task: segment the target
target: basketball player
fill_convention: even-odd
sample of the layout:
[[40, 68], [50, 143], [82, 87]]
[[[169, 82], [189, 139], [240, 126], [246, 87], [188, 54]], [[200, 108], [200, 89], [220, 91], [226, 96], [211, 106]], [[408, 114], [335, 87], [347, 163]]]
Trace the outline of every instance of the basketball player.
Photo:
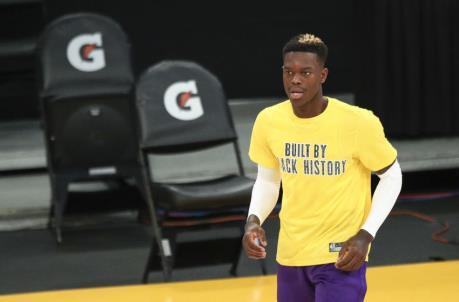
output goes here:
[[[254, 124], [249, 152], [250, 159], [258, 165], [258, 172], [253, 192], [243, 240], [244, 249], [248, 257], [254, 259], [265, 259], [267, 242], [262, 224], [276, 205], [281, 181], [283, 190], [279, 237], [276, 259], [278, 263], [277, 278], [277, 297], [279, 302], [294, 301], [363, 301], [366, 291], [366, 269], [370, 244], [395, 203], [401, 189], [402, 177], [396, 151], [386, 138], [380, 121], [371, 111], [347, 104], [336, 99], [322, 95], [322, 84], [327, 80], [328, 70], [325, 66], [328, 48], [320, 38], [310, 34], [300, 34], [288, 41], [283, 48], [283, 84], [288, 100], [262, 110], [258, 115]], [[380, 179], [372, 198], [370, 180], [372, 171], [376, 173]]]

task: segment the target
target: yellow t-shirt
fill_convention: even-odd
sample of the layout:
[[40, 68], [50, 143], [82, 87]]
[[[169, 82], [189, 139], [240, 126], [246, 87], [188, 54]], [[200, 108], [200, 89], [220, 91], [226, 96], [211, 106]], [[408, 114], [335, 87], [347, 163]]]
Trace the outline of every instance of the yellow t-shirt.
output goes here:
[[368, 214], [371, 204], [371, 171], [378, 171], [388, 166], [396, 159], [397, 153], [385, 136], [383, 128], [379, 120], [371, 111], [347, 104], [336, 99], [328, 98], [328, 105], [324, 112], [314, 118], [299, 118], [294, 114], [289, 100], [267, 108], [259, 113], [254, 125], [249, 152], [251, 160], [264, 167], [281, 169], [283, 194], [281, 211], [279, 215], [281, 223], [278, 242], [277, 260], [280, 264], [288, 266], [304, 266], [336, 262], [338, 253], [335, 244], [343, 242], [358, 232]]

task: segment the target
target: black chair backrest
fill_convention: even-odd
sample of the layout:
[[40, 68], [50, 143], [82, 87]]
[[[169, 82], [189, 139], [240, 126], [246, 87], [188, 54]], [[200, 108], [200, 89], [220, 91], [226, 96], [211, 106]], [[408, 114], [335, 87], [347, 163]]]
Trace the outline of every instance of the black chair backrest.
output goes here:
[[120, 26], [110, 18], [90, 13], [78, 13], [60, 17], [48, 25], [40, 38], [38, 50], [38, 67], [41, 78], [40, 96], [49, 152], [48, 158], [53, 170], [77, 169], [135, 163], [138, 157], [138, 141], [136, 130], [137, 122], [133, 95], [134, 81], [130, 51], [130, 44], [127, 36]]
[[105, 94], [110, 93], [114, 94], [127, 93], [131, 90], [134, 80], [131, 63], [129, 39], [122, 29], [114, 20], [107, 17], [90, 13], [78, 13], [63, 16], [50, 23], [41, 36], [37, 47], [41, 80], [40, 90], [42, 98], [67, 97], [96, 94]]
[[138, 114], [141, 126], [141, 147], [157, 153], [166, 152], [178, 152], [195, 150], [235, 141], [237, 138], [228, 104], [221, 83], [214, 75], [198, 64], [188, 61], [163, 61], [151, 67], [139, 78], [136, 89], [136, 98]]

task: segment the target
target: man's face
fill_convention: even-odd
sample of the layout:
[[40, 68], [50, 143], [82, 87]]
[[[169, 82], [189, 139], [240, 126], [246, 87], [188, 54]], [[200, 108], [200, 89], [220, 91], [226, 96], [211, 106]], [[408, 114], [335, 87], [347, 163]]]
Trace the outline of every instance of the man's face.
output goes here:
[[289, 52], [284, 55], [283, 76], [283, 81], [284, 89], [292, 104], [296, 107], [301, 107], [305, 105], [315, 98], [321, 89], [321, 85], [325, 82], [328, 74], [328, 69], [323, 67], [316, 54], [308, 52]]

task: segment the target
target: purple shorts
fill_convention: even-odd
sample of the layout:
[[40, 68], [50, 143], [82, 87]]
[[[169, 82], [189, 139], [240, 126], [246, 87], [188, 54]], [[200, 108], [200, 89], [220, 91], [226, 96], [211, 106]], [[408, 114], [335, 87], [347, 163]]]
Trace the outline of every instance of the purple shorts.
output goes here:
[[366, 261], [359, 270], [348, 272], [341, 271], [335, 268], [334, 263], [321, 265], [296, 267], [298, 266], [288, 266], [278, 265], [277, 278], [277, 302], [327, 302], [331, 301], [350, 302], [358, 302], [363, 301], [366, 293]]

